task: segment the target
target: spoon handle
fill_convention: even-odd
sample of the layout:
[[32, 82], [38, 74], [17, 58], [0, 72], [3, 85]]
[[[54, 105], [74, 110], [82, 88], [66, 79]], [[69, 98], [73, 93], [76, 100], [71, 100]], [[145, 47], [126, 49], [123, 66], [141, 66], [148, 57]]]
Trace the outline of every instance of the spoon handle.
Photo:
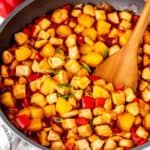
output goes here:
[[[142, 12], [138, 22], [137, 23], [137, 24], [129, 41], [128, 46], [131, 47], [132, 47], [132, 52], [134, 52], [137, 56], [137, 50], [143, 36], [148, 24], [150, 20], [150, 0], [147, 0], [147, 1]], [[130, 50], [131, 52], [131, 49]]]

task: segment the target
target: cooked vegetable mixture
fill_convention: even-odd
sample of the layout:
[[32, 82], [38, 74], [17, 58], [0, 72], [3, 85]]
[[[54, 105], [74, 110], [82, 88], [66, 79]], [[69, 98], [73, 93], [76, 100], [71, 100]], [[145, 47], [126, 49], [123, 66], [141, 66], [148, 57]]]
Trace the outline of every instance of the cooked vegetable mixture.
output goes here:
[[100, 77], [92, 75], [94, 69], [105, 59], [120, 50], [120, 48], [126, 44], [137, 22], [139, 17], [132, 12], [125, 10], [121, 11], [117, 11], [107, 4], [101, 4], [95, 5], [89, 4], [72, 6], [67, 4], [62, 7], [55, 10], [52, 13], [37, 19], [31, 24], [25, 27], [22, 31], [15, 34], [14, 37], [15, 42], [8, 49], [3, 52], [2, 57], [0, 84], [0, 103], [1, 107], [10, 120], [15, 126], [29, 137], [38, 143], [53, 150], [129, 150], [134, 147], [147, 143], [150, 136], [149, 132], [150, 130], [150, 27], [145, 33], [141, 45], [138, 52], [139, 74], [140, 78], [137, 92], [136, 93], [130, 88], [126, 88], [122, 85], [113, 86], [112, 83], [108, 83]]

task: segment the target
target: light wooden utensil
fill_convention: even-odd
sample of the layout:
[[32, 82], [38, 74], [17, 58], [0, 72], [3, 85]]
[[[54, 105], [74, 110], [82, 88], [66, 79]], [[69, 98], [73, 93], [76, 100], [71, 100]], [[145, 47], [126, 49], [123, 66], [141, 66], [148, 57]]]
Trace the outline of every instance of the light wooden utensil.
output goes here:
[[111, 56], [107, 59], [95, 69], [94, 74], [95, 75], [99, 76], [109, 82], [111, 82], [115, 85], [123, 85], [126, 87], [132, 87], [135, 91], [137, 87], [138, 77], [138, 73], [137, 56], [137, 52], [138, 48], [143, 36], [146, 29], [150, 20], [150, 0], [147, 0], [147, 1], [142, 12], [142, 13], [136, 26], [131, 37], [126, 45], [119, 51], [115, 54]]

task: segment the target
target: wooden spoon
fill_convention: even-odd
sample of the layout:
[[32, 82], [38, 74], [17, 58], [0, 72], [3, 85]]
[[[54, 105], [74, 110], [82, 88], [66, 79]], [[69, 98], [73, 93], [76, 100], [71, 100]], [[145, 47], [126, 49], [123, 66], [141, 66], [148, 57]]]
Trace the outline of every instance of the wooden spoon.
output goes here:
[[150, 20], [150, 0], [147, 0], [147, 1], [142, 12], [142, 13], [136, 26], [131, 37], [126, 45], [119, 51], [115, 54], [111, 56], [107, 59], [95, 69], [94, 74], [95, 75], [99, 76], [109, 82], [111, 82], [115, 85], [123, 85], [126, 87], [132, 87], [135, 91], [137, 87], [138, 77], [138, 73], [137, 56], [137, 52], [138, 48], [143, 36], [146, 29]]

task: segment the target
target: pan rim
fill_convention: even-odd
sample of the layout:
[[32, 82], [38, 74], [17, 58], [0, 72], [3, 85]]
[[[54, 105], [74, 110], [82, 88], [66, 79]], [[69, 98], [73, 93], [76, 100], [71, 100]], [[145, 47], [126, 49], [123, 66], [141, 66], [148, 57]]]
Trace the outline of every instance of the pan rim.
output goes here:
[[[32, 146], [36, 146], [34, 147], [44, 150], [50, 150], [50, 148], [47, 148], [35, 142], [29, 138], [13, 125], [8, 119], [2, 110], [0, 108], [0, 116], [2, 119], [4, 123], [12, 132], [26, 143], [27, 143]], [[4, 30], [7, 25], [12, 19], [14, 17], [23, 9], [35, 1], [36, 0], [25, 0], [25, 1], [15, 8], [10, 14], [4, 21], [0, 26], [0, 33]], [[133, 148], [133, 150], [146, 150], [146, 148], [150, 148], [150, 141], [140, 146]], [[104, 2], [106, 1], [101, 1]]]

